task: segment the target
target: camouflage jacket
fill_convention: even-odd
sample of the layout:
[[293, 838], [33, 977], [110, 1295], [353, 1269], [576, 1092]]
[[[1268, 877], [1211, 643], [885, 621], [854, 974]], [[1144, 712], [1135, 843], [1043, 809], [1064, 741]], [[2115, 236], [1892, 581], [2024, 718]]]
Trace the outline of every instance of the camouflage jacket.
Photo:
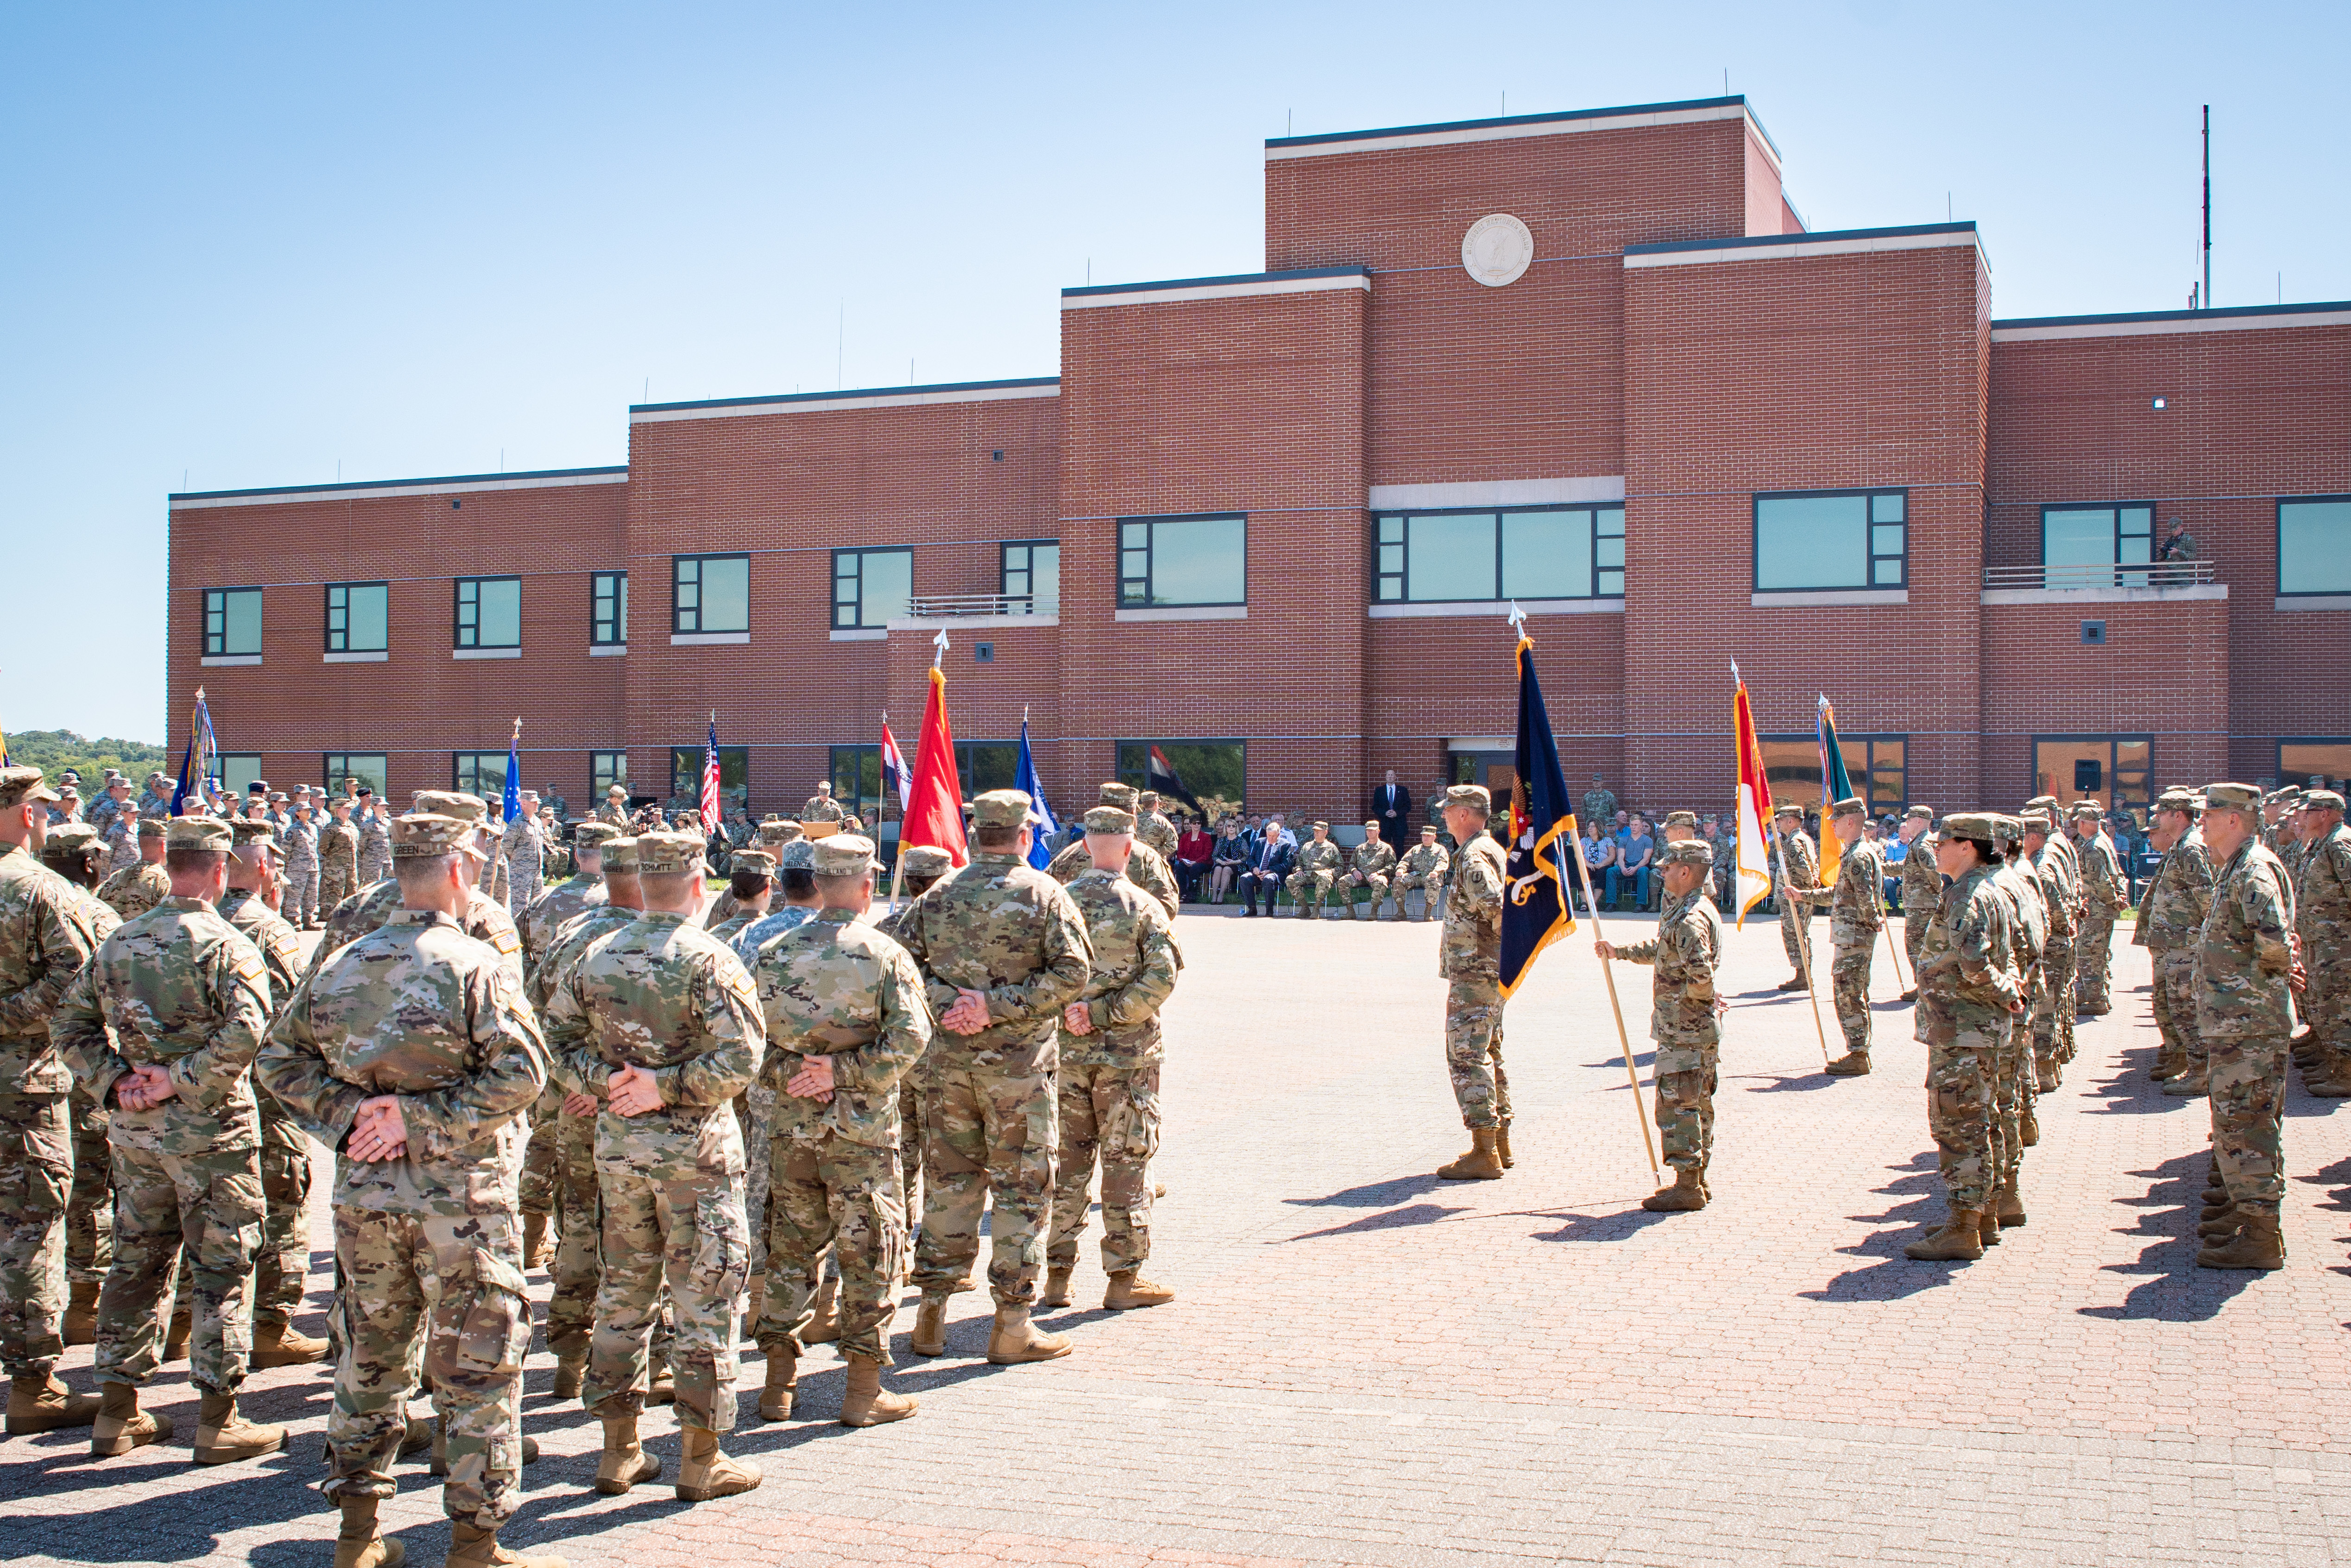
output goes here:
[[[777, 1096], [770, 1119], [771, 1136], [808, 1141], [831, 1131], [852, 1142], [876, 1147], [897, 1147], [902, 1135], [899, 1083], [921, 1060], [932, 1040], [932, 1022], [919, 970], [903, 947], [844, 909], [826, 909], [761, 948], [753, 978], [768, 1047], [760, 1079]], [[829, 1104], [793, 1096], [786, 1089], [809, 1054], [831, 1056], [835, 1091]]]
[[[1146, 843], [1135, 841], [1125, 873], [1126, 878], [1159, 900], [1171, 916], [1180, 912], [1180, 890], [1165, 859]], [[1093, 867], [1081, 837], [1056, 855], [1047, 868], [1047, 875], [1065, 886]]]
[[2010, 901], [1992, 882], [1992, 869], [1982, 866], [1952, 881], [1945, 890], [1918, 956], [1917, 1036], [1931, 1043], [1950, 1044], [1962, 1033], [1991, 1033], [2023, 993], [2013, 963], [2017, 940], [2011, 928]]
[[2047, 902], [2046, 943], [2063, 952], [2070, 950], [2078, 933], [2085, 907], [2074, 872], [2060, 849], [2061, 840], [2052, 836], [2038, 855], [2028, 857]]
[[830, 796], [811, 796], [805, 803], [799, 818], [802, 822], [824, 820], [840, 821], [844, 817], [843, 808], [837, 800]]
[[2158, 953], [2196, 946], [2210, 905], [2214, 873], [2199, 827], [2192, 827], [2167, 852], [2153, 881], [2146, 910], [2149, 948]]
[[1432, 888], [1442, 885], [1449, 871], [1450, 855], [1442, 844], [1429, 846], [1416, 845], [1403, 855], [1398, 862], [1398, 872], [1423, 878], [1426, 886]]
[[743, 910], [705, 928], [716, 940], [732, 950], [737, 939], [761, 917], [759, 911]]
[[256, 1077], [321, 1142], [340, 1151], [365, 1098], [398, 1095], [408, 1147], [403, 1158], [368, 1164], [339, 1153], [334, 1204], [377, 1212], [458, 1216], [514, 1211], [527, 1133], [518, 1117], [547, 1085], [549, 1049], [502, 957], [468, 935], [445, 913], [400, 909], [378, 927], [341, 949], [304, 981], [272, 1030], [256, 1067]]
[[510, 867], [528, 867], [534, 871], [544, 867], [546, 846], [544, 835], [537, 818], [520, 817], [507, 825], [503, 836], [500, 852]]
[[2034, 992], [2045, 958], [2051, 915], [2051, 892], [2031, 861], [2019, 857], [2006, 861], [1992, 874], [1991, 883], [2007, 899], [2011, 920], [2011, 966], [2021, 978], [2022, 988], [2028, 992]]
[[2308, 846], [2296, 882], [2297, 928], [2305, 950], [2305, 963], [2314, 966], [2321, 957], [2342, 956], [2346, 941], [2351, 941], [2351, 829], [2338, 824], [2329, 834]]
[[1172, 861], [1178, 848], [1179, 835], [1171, 819], [1162, 813], [1153, 812], [1141, 815], [1134, 835], [1136, 840], [1149, 846], [1164, 859]]
[[1390, 876], [1397, 865], [1397, 856], [1394, 847], [1384, 839], [1375, 843], [1368, 841], [1357, 846], [1351, 857], [1351, 870], [1355, 877], [1366, 878], [1375, 876]]
[[318, 837], [318, 857], [322, 876], [339, 875], [348, 884], [356, 881], [360, 832], [349, 824], [330, 820], [319, 827]]
[[1580, 798], [1580, 823], [1600, 823], [1604, 836], [1614, 831], [1614, 815], [1617, 806], [1617, 796], [1604, 787], [1596, 787], [1585, 791]]
[[682, 914], [649, 911], [590, 946], [559, 981], [547, 1005], [545, 1025], [559, 1082], [567, 1089], [607, 1096], [609, 1075], [623, 1065], [650, 1069], [659, 1087], [662, 1108], [625, 1118], [607, 1108], [600, 1116], [596, 1137], [599, 1164], [616, 1159], [657, 1180], [742, 1173], [746, 1152], [729, 1102], [751, 1084], [758, 1067], [764, 1033], [757, 993], [737, 956]]
[[632, 923], [641, 911], [607, 903], [592, 906], [569, 920], [555, 933], [526, 983], [525, 993], [531, 1005], [543, 1014], [556, 987], [592, 943]]
[[548, 948], [563, 926], [602, 898], [601, 875], [590, 876], [582, 873], [547, 888], [513, 918], [521, 947], [526, 978], [535, 975]]
[[2291, 1034], [2294, 1014], [2288, 978], [2294, 959], [2289, 941], [2296, 929], [2295, 898], [2278, 857], [2257, 841], [2249, 840], [2215, 875], [2214, 895], [2198, 942], [2194, 971], [2198, 1031], [2208, 1039], [2233, 1039]]
[[1818, 888], [1818, 851], [1811, 837], [1800, 830], [1785, 836], [1777, 836], [1769, 848], [1775, 887], [1785, 903], [1792, 896], [1791, 889], [1800, 892]]
[[1082, 916], [1061, 884], [1008, 853], [978, 851], [967, 866], [926, 891], [904, 922], [904, 945], [922, 971], [935, 1023], [956, 1003], [959, 990], [978, 991], [986, 999], [988, 1024], [971, 1036], [943, 1030], [935, 1034], [933, 1061], [946, 1064], [1046, 1071], [1053, 1067], [1061, 1010], [1082, 994], [1093, 959]]
[[[309, 961], [308, 972], [315, 973], [332, 952], [382, 925], [402, 906], [398, 881], [388, 877], [366, 887], [337, 907]], [[467, 916], [463, 923], [465, 933], [493, 948], [510, 969], [518, 991], [524, 979], [520, 940], [512, 917], [498, 902], [477, 888], [469, 893]]]
[[759, 950], [767, 944], [810, 920], [817, 912], [816, 907], [808, 905], [774, 907], [766, 914], [752, 921], [733, 938], [730, 944], [747, 972], [754, 968]]
[[1300, 874], [1310, 875], [1319, 872], [1337, 873], [1343, 866], [1343, 852], [1336, 843], [1326, 838], [1319, 841], [1310, 838], [1299, 846], [1293, 870]]
[[2127, 885], [2116, 847], [2103, 831], [2075, 844], [2082, 868], [2082, 895], [2088, 910], [2111, 916], [2127, 905]]
[[390, 839], [389, 818], [380, 814], [371, 814], [364, 826], [360, 828], [358, 853], [362, 863], [372, 857], [388, 863], [390, 857]]
[[287, 870], [295, 875], [318, 871], [319, 867], [318, 826], [313, 822], [288, 818], [279, 833], [279, 844], [285, 857]]
[[1801, 895], [1808, 904], [1829, 907], [1832, 921], [1832, 940], [1839, 946], [1868, 945], [1885, 922], [1883, 885], [1884, 872], [1883, 850], [1865, 837], [1842, 848], [1836, 881], [1830, 889], [1813, 888]]
[[1942, 882], [1929, 834], [1923, 833], [1910, 844], [1901, 866], [1901, 898], [1906, 921], [1917, 920], [1923, 926], [1928, 920], [1941, 898]]
[[706, 929], [713, 929], [733, 919], [740, 906], [730, 889], [722, 889], [705, 909], [697, 921]]
[[81, 902], [87, 896], [39, 863], [31, 851], [12, 844], [0, 844], [0, 1094], [63, 1095], [73, 1087], [72, 1075], [50, 1042], [50, 1017], [76, 977], [88, 964], [104, 939]]
[[110, 1108], [109, 1138], [117, 1145], [182, 1156], [258, 1148], [257, 1106], [248, 1073], [271, 1014], [263, 956], [209, 904], [197, 898], [170, 898], [110, 935], [69, 989], [50, 1022], [51, 1038], [86, 1094], [105, 1107], [119, 1079], [136, 1065], [162, 1064], [178, 1090], [174, 1096], [144, 1112]]
[[1455, 857], [1439, 942], [1439, 974], [1441, 978], [1499, 980], [1501, 901], [1507, 880], [1502, 846], [1488, 834], [1479, 834]]
[[298, 983], [303, 966], [298, 932], [251, 889], [229, 889], [217, 907], [217, 912], [254, 945], [262, 955], [269, 985], [269, 1002], [273, 1016], [285, 1006]]
[[631, 821], [626, 807], [614, 805], [608, 800], [605, 804], [600, 805], [591, 815], [591, 820], [604, 822], [625, 829]]
[[1083, 1036], [1061, 1028], [1058, 1056], [1062, 1064], [1141, 1067], [1158, 1062], [1163, 1054], [1159, 1010], [1173, 992], [1183, 961], [1171, 922], [1156, 904], [1123, 879], [1092, 869], [1070, 885], [1068, 891], [1085, 921], [1093, 960], [1081, 1001], [1088, 1002], [1093, 1028]]
[[1654, 966], [1651, 1033], [1658, 1047], [1654, 1070], [1656, 1074], [1702, 1069], [1704, 1049], [1719, 1045], [1720, 1027], [1716, 1007], [1716, 977], [1723, 951], [1723, 925], [1719, 912], [1702, 887], [1679, 899], [1668, 901], [1661, 913], [1656, 938], [1614, 950], [1618, 959]]
[[110, 907], [126, 921], [148, 911], [171, 896], [169, 877], [161, 864], [143, 862], [108, 877], [97, 890], [96, 897]]

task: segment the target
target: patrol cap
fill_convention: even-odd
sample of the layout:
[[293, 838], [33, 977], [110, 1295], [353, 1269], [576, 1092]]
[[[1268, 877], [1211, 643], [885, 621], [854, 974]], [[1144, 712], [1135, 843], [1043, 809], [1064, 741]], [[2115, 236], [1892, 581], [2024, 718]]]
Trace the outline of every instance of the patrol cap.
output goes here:
[[1117, 781], [1105, 781], [1099, 787], [1097, 803], [1115, 806], [1132, 813], [1137, 809], [1138, 792], [1134, 787]]
[[662, 831], [641, 834], [637, 839], [637, 869], [640, 875], [670, 875], [686, 873], [697, 867], [703, 859], [704, 839], [698, 835]]
[[1802, 814], [1802, 806], [1792, 804], [1785, 804], [1777, 807], [1772, 815], [1774, 822], [1782, 817], [1794, 817], [1801, 820]]
[[946, 851], [934, 846], [921, 846], [907, 848], [901, 857], [903, 870], [907, 877], [938, 877], [953, 867], [953, 857]]
[[266, 844], [275, 846], [275, 836], [269, 824], [237, 818], [229, 824], [233, 843], [239, 846], [253, 844]]
[[1473, 807], [1481, 812], [1491, 812], [1491, 794], [1484, 786], [1472, 784], [1452, 784], [1447, 788], [1443, 801], [1445, 807]]
[[608, 796], [625, 797], [629, 793], [626, 785], [616, 783], [609, 787], [607, 793]]
[[44, 860], [67, 858], [84, 850], [99, 846], [99, 834], [96, 828], [85, 823], [63, 823], [48, 829], [42, 852]]
[[2036, 795], [2024, 803], [2027, 809], [2046, 808], [2054, 809], [2059, 804], [2053, 795]]
[[416, 796], [416, 811], [420, 814], [456, 817], [478, 826], [486, 821], [488, 808], [483, 798], [468, 793], [442, 791], [420, 791]]
[[874, 846], [871, 840], [860, 835], [844, 833], [829, 836], [812, 846], [813, 870], [819, 876], [828, 877], [855, 877], [870, 872], [874, 863]]
[[1922, 804], [1915, 804], [1907, 808], [1906, 818], [1914, 818], [1932, 822], [1934, 815], [1932, 808], [1928, 805]]
[[1714, 858], [1712, 847], [1701, 837], [1675, 842], [1663, 847], [1656, 856], [1660, 865], [1686, 864], [1703, 869], [1711, 869]]
[[2321, 809], [2340, 811], [2346, 808], [2343, 795], [2330, 790], [2314, 789], [2305, 791], [2301, 803], [2304, 809]]
[[329, 800], [329, 809], [350, 809], [355, 804], [354, 800], [347, 795], [335, 795]]
[[830, 778], [820, 778], [813, 786], [820, 794], [830, 793], [831, 784]]
[[1990, 841], [1997, 837], [2008, 836], [2001, 826], [2007, 819], [1987, 813], [1955, 813], [1946, 815], [1942, 820], [1940, 837], [1945, 841], [1957, 840]]
[[778, 846], [786, 845], [805, 836], [802, 825], [797, 820], [771, 816], [760, 824], [759, 832], [762, 842]]
[[430, 813], [413, 813], [395, 818], [390, 826], [392, 858], [427, 858], [462, 852], [484, 858], [472, 843], [474, 824], [463, 818]]
[[1865, 804], [1859, 797], [1847, 797], [1834, 803], [1831, 808], [1832, 820], [1850, 815], [1861, 815], [1866, 813]]
[[[141, 838], [168, 836], [168, 825], [165, 819], [158, 817], [141, 817], [137, 828], [138, 836]], [[267, 831], [268, 824], [256, 822], [253, 825]]]
[[1664, 826], [1686, 826], [1695, 828], [1698, 823], [1696, 812], [1686, 810], [1677, 810], [1667, 813], [1664, 820]]
[[2017, 820], [2022, 829], [2037, 829], [2045, 835], [2054, 827], [2054, 819], [2050, 812], [2044, 809], [2033, 809], [2019, 814]]
[[635, 875], [638, 870], [636, 840], [633, 836], [616, 833], [613, 836], [604, 842], [601, 847], [601, 867], [606, 874]]
[[2207, 808], [2249, 811], [2257, 809], [2262, 803], [2262, 794], [2256, 787], [2236, 783], [2216, 783], [2206, 785], [2203, 792]]
[[207, 816], [181, 816], [170, 820], [167, 843], [173, 848], [226, 852], [233, 846], [230, 826], [225, 821]]
[[273, 803], [280, 803], [287, 801], [289, 797], [284, 791], [271, 792], [266, 798]]
[[1084, 813], [1083, 822], [1086, 832], [1094, 835], [1131, 834], [1136, 826], [1136, 818], [1134, 815], [1114, 806], [1098, 805]]
[[746, 847], [733, 852], [730, 857], [730, 871], [734, 873], [755, 873], [764, 876], [771, 875], [776, 867], [776, 857], [772, 852], [761, 847]]
[[1328, 821], [1317, 820], [1311, 824], [1312, 830], [1319, 832], [1327, 832], [1329, 828]]
[[[973, 802], [975, 822], [981, 826], [1017, 827], [1026, 822], [1031, 803], [1029, 794], [1017, 790], [995, 790], [982, 793]], [[1127, 791], [1128, 799], [1123, 805], [1131, 810], [1133, 792], [1123, 785], [1104, 785], [1105, 792], [1113, 787]]]
[[1137, 796], [1138, 807], [1146, 810], [1157, 805], [1161, 799], [1158, 792], [1146, 790], [1139, 793]]
[[573, 829], [575, 845], [581, 847], [600, 848], [620, 836], [620, 829], [608, 823], [592, 819], [578, 823]]
[[1438, 827], [1434, 824], [1424, 824], [1419, 830], [1424, 836], [1435, 837], [1438, 832]]
[[786, 843], [778, 855], [778, 870], [813, 870], [815, 841], [803, 837]]

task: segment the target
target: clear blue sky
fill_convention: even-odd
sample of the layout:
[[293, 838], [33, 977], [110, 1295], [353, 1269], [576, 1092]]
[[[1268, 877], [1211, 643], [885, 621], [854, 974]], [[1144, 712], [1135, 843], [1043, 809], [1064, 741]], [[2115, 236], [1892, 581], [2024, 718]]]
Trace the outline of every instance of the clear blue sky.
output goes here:
[[1266, 136], [1568, 109], [1708, 96], [1745, 92], [1785, 155], [1791, 196], [1815, 229], [1968, 218], [1983, 225], [2001, 316], [2180, 307], [2198, 266], [2198, 107], [2214, 105], [2217, 302], [2351, 297], [2351, 170], [2341, 112], [2351, 7], [2331, 5], [1576, 5], [1193, 4], [1180, 6], [544, 5], [9, 6], [0, 17], [0, 724], [161, 740], [167, 492], [622, 462], [629, 401], [1053, 373], [1060, 286], [1253, 270], [1261, 265], [1261, 140]]

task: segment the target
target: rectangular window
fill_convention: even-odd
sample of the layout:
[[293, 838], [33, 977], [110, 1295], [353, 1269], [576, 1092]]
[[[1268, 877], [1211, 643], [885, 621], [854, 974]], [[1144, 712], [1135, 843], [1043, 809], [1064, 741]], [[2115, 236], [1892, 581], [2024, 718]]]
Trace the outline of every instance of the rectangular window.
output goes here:
[[1171, 740], [1118, 742], [1118, 777], [1139, 788], [1150, 787], [1146, 779], [1150, 752], [1155, 747], [1188, 791], [1216, 815], [1243, 809], [1246, 785], [1246, 742], [1239, 740]]
[[2282, 784], [2329, 788], [2341, 793], [2346, 778], [2351, 778], [2351, 737], [2303, 737], [2280, 740], [2277, 776]]
[[[1839, 743], [1849, 782], [1873, 817], [1900, 812], [1907, 803], [1907, 735], [1839, 734]], [[1797, 805], [1811, 816], [1816, 815], [1823, 803], [1823, 773], [1817, 736], [1808, 734], [1759, 737], [1773, 805]]]
[[261, 753], [221, 753], [214, 758], [214, 775], [226, 793], [241, 802], [250, 783], [264, 776]]
[[674, 557], [673, 632], [681, 636], [748, 632], [748, 556], [681, 556]]
[[2032, 794], [2053, 795], [2066, 808], [2076, 799], [2095, 798], [2110, 810], [2119, 807], [2143, 818], [2150, 801], [2151, 741], [2146, 736], [2046, 736], [2035, 738]]
[[833, 605], [831, 625], [835, 629], [881, 629], [892, 619], [904, 618], [911, 614], [912, 585], [912, 552], [909, 548], [861, 550], [850, 549], [833, 551]]
[[331, 653], [387, 651], [388, 648], [388, 585], [382, 582], [327, 584], [325, 590], [325, 651]]
[[[357, 778], [361, 786], [371, 789], [380, 797], [387, 795], [387, 776], [386, 759], [384, 753], [328, 753], [322, 754], [322, 775], [330, 799], [340, 795], [345, 779]], [[501, 790], [503, 786], [503, 761], [501, 757], [499, 777]]]
[[2280, 500], [2277, 504], [2278, 595], [2351, 595], [2351, 495]]
[[1489, 511], [1380, 514], [1374, 520], [1374, 603], [1416, 603], [1623, 597], [1625, 529], [1622, 505]]
[[2154, 551], [2154, 504], [2044, 506], [2042, 511], [2044, 581], [2052, 587], [2094, 586], [2147, 587]]
[[214, 589], [204, 591], [204, 657], [258, 657], [261, 653], [263, 589], [254, 587]]
[[893, 794], [884, 798], [878, 745], [838, 745], [830, 747], [828, 767], [833, 798], [869, 824], [883, 820], [894, 821], [901, 815], [900, 805]]
[[1000, 547], [1000, 592], [1012, 612], [1058, 617], [1060, 606], [1061, 547], [1056, 540], [1006, 541]]
[[607, 750], [590, 752], [590, 784], [591, 802], [587, 809], [590, 812], [605, 804], [611, 786], [615, 784], [626, 786], [629, 782], [628, 753], [624, 750]]
[[517, 576], [497, 577], [463, 577], [455, 580], [455, 647], [461, 649], [520, 648], [521, 579]]
[[496, 802], [502, 799], [505, 785], [507, 753], [503, 751], [453, 752], [453, 790], [475, 794], [486, 802]]
[[1125, 519], [1120, 522], [1119, 608], [1239, 606], [1246, 604], [1246, 516], [1238, 514]]
[[1759, 493], [1753, 499], [1753, 587], [1758, 592], [1856, 589], [1900, 589], [1907, 587], [1907, 490]]
[[591, 646], [625, 646], [628, 639], [628, 575], [625, 571], [591, 573]]
[[[671, 796], [690, 806], [698, 804], [706, 748], [703, 744], [671, 747]], [[723, 800], [748, 794], [747, 746], [722, 746], [717, 749], [720, 769], [720, 785]]]
[[1018, 772], [1018, 741], [998, 742], [957, 742], [956, 746], [960, 784], [964, 798], [971, 800], [986, 791], [1015, 788]]

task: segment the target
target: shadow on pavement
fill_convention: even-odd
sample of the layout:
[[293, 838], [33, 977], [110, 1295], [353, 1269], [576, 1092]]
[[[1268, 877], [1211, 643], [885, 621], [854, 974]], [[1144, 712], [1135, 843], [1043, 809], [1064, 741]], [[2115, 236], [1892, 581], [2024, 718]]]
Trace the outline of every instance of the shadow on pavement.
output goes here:
[[1596, 1243], [1627, 1240], [1651, 1225], [1674, 1218], [1674, 1214], [1644, 1210], [1636, 1205], [1619, 1211], [1604, 1214], [1552, 1213], [1542, 1217], [1559, 1219], [1562, 1222], [1558, 1231], [1534, 1232], [1536, 1240], [1573, 1243]]
[[2078, 1308], [2081, 1316], [2118, 1321], [2202, 1322], [2215, 1316], [2226, 1303], [2261, 1276], [2253, 1272], [2199, 1270], [2194, 1260], [2201, 1243], [2194, 1232], [2207, 1157], [2200, 1151], [2173, 1158], [2152, 1170], [2132, 1173], [2151, 1182], [2143, 1197], [2116, 1199], [2117, 1203], [2148, 1211], [2117, 1233], [2150, 1236], [2152, 1241], [2132, 1263], [2106, 1265], [2105, 1272], [2147, 1276], [2116, 1305]]
[[2116, 1075], [2092, 1085], [2093, 1096], [2101, 1103], [2095, 1106], [2095, 1114], [2165, 1114], [2190, 1106], [2202, 1107], [2205, 1103], [2201, 1097], [2168, 1096], [2163, 1094], [2163, 1085], [2147, 1076], [2158, 1054], [2155, 1046], [2123, 1051], [2119, 1055]]
[[1341, 1190], [1318, 1199], [1291, 1198], [1283, 1201], [1297, 1206], [1362, 1208], [1386, 1207], [1452, 1185], [1431, 1172], [1419, 1172]]
[[1759, 1078], [1765, 1081], [1747, 1087], [1746, 1092], [1759, 1094], [1794, 1092], [1812, 1092], [1833, 1087], [1838, 1080], [1820, 1070], [1809, 1070], [1802, 1074], [1776, 1075], [1739, 1075], [1742, 1078]]
[[1334, 1227], [1303, 1233], [1267, 1244], [1279, 1245], [1303, 1241], [1371, 1232], [1436, 1222], [1454, 1215], [1471, 1211], [1467, 1206], [1450, 1207], [1430, 1203], [1416, 1203], [1382, 1213], [1370, 1215]]
[[1894, 1178], [1873, 1191], [1904, 1200], [1887, 1204], [1881, 1213], [1847, 1216], [1855, 1222], [1881, 1227], [1857, 1244], [1837, 1250], [1849, 1256], [1870, 1260], [1865, 1266], [1850, 1269], [1834, 1277], [1821, 1289], [1796, 1293], [1800, 1298], [1835, 1303], [1896, 1301], [1949, 1283], [1952, 1272], [1965, 1264], [1920, 1262], [1907, 1258], [1901, 1250], [1940, 1220], [1944, 1212], [1936, 1154], [1923, 1150], [1903, 1165], [1886, 1168]]

